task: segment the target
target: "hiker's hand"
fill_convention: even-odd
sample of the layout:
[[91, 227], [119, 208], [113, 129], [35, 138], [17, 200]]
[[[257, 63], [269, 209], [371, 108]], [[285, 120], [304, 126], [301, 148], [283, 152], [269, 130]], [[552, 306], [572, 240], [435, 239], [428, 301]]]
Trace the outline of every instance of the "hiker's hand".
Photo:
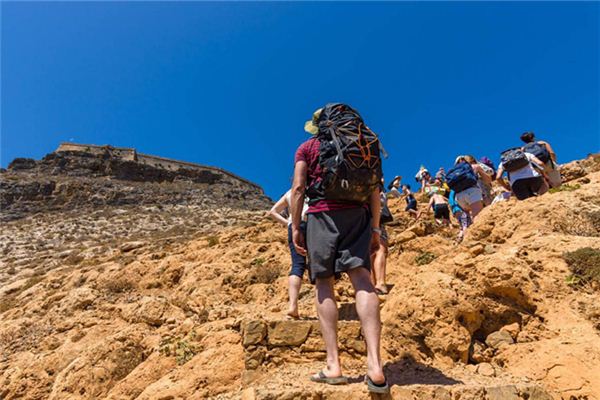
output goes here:
[[306, 256], [307, 252], [306, 250], [305, 239], [304, 233], [299, 229], [297, 228], [292, 228], [292, 236], [293, 244], [297, 252], [301, 255]]
[[379, 248], [381, 244], [380, 241], [380, 236], [379, 232], [377, 232], [373, 231], [371, 237], [371, 243], [370, 248], [371, 254], [373, 254], [378, 251]]

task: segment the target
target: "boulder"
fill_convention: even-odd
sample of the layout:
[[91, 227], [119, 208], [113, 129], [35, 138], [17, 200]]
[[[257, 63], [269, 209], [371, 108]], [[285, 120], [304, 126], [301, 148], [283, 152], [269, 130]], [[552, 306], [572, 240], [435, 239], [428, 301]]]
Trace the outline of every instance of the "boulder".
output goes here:
[[495, 369], [494, 368], [491, 364], [487, 363], [479, 363], [477, 367], [477, 373], [483, 376], [492, 377], [496, 375]]
[[404, 243], [414, 239], [418, 236], [417, 235], [416, 233], [410, 230], [406, 230], [396, 237], [396, 243]]
[[518, 335], [520, 331], [520, 327], [519, 323], [515, 322], [515, 323], [504, 326], [499, 330], [502, 331], [509, 333], [511, 337], [515, 340], [516, 340]]
[[519, 395], [517, 388], [513, 385], [507, 385], [505, 386], [501, 386], [486, 388], [486, 400], [520, 400], [521, 398]]
[[243, 339], [242, 344], [246, 347], [250, 345], [254, 345], [258, 344], [263, 341], [266, 336], [267, 332], [267, 327], [265, 322], [261, 320], [252, 320], [250, 321], [245, 321], [242, 325]]
[[299, 346], [305, 342], [311, 330], [311, 322], [307, 321], [275, 321], [270, 323], [268, 330], [268, 343], [273, 346]]
[[481, 244], [476, 244], [476, 245], [470, 248], [469, 251], [472, 254], [470, 255], [476, 256], [481, 254], [484, 253], [485, 249], [485, 247]]
[[514, 344], [514, 340], [510, 333], [500, 330], [502, 331], [497, 331], [492, 333], [488, 335], [485, 342], [490, 347], [496, 349], [500, 347], [505, 344]]

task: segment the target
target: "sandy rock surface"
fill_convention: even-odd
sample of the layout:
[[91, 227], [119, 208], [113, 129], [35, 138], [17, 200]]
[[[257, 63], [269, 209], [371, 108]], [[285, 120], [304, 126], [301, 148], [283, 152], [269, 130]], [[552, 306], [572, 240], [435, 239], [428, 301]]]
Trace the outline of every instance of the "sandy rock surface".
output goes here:
[[[362, 379], [365, 372], [364, 346], [353, 305], [353, 290], [345, 277], [336, 284], [340, 314], [340, 342], [345, 371], [352, 383], [338, 388], [308, 382], [308, 376], [323, 367], [323, 346], [318, 333], [311, 285], [306, 281], [300, 292], [301, 321], [287, 321], [283, 314], [286, 309], [289, 256], [285, 228], [265, 218], [256, 201], [246, 208], [243, 199], [217, 206], [180, 202], [168, 206], [148, 203], [94, 207], [87, 204], [45, 211], [42, 198], [32, 198], [36, 213], [13, 209], [3, 223], [0, 274], [0, 398], [5, 399], [357, 399], [370, 398]], [[456, 227], [439, 228], [427, 217], [416, 223], [403, 213], [403, 202], [389, 200], [396, 219], [388, 228], [391, 246], [388, 267], [389, 294], [381, 299], [383, 327], [382, 353], [393, 399], [474, 399], [600, 400], [600, 290], [592, 285], [572, 286], [563, 253], [586, 247], [600, 248], [600, 162], [591, 158], [568, 167], [574, 177], [568, 189], [520, 202], [512, 200], [485, 209], [460, 245], [455, 243]], [[21, 182], [16, 172], [12, 176], [18, 183], [41, 176], [27, 175]], [[144, 182], [135, 182], [139, 190], [144, 191]]]

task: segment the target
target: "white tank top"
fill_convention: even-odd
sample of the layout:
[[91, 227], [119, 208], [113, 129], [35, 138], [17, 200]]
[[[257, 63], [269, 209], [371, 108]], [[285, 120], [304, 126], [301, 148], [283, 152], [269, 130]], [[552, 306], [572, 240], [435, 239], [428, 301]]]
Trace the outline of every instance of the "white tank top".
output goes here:
[[532, 163], [532, 159], [533, 155], [529, 153], [525, 152], [525, 154], [529, 161], [528, 165], [522, 168], [512, 172], [508, 174], [511, 187], [517, 180], [530, 178], [537, 177], [541, 176], [539, 172], [533, 167]]

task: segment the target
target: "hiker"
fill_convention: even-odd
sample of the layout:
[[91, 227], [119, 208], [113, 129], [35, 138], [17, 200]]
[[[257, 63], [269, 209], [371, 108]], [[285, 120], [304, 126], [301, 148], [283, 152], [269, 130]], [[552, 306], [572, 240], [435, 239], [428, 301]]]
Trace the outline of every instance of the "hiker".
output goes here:
[[460, 207], [455, 198], [456, 194], [452, 189], [449, 196], [449, 204], [452, 213], [459, 223], [460, 227], [459, 233], [457, 237], [457, 243], [460, 243], [463, 239], [467, 229], [472, 223], [472, 220], [469, 214], [467, 213]]
[[484, 206], [487, 206], [491, 204], [493, 200], [492, 189], [492, 183], [495, 178], [494, 171], [493, 169], [486, 165], [477, 161], [473, 156], [469, 155], [461, 156], [457, 160], [465, 161], [469, 163], [477, 176], [477, 186], [481, 189], [483, 202]]
[[[286, 315], [291, 318], [295, 319], [299, 319], [298, 306], [298, 299], [304, 273], [306, 269], [306, 258], [297, 252], [293, 244], [292, 237], [292, 231], [291, 226], [292, 220], [290, 211], [291, 209], [291, 188], [275, 203], [269, 212], [270, 217], [287, 227], [288, 233], [288, 245], [290, 250], [292, 263], [288, 278], [288, 283], [289, 305]], [[306, 230], [306, 212], [308, 208], [308, 202], [305, 200], [302, 210], [300, 228], [304, 233]], [[286, 218], [281, 214], [287, 209], [288, 211], [288, 217]]]
[[405, 210], [407, 212], [413, 216], [417, 219], [419, 215], [417, 209], [417, 201], [415, 197], [411, 191], [411, 188], [409, 184], [402, 185], [402, 190], [403, 196], [407, 204]]
[[[496, 178], [501, 185], [513, 193], [518, 200], [523, 200], [530, 197], [542, 195], [548, 190], [547, 177], [544, 171], [544, 163], [532, 154], [524, 151], [520, 148], [512, 148], [501, 153], [501, 163], [498, 169]], [[508, 186], [502, 176], [505, 171], [509, 179], [509, 184]]]
[[536, 141], [534, 132], [524, 132], [520, 138], [525, 144], [522, 150], [535, 156], [544, 164], [544, 171], [547, 177], [548, 182], [551, 188], [559, 187], [562, 183], [562, 178], [556, 162], [556, 155], [549, 143], [542, 141]]
[[429, 187], [431, 179], [431, 176], [428, 170], [422, 165], [419, 170], [415, 176], [415, 180], [421, 184], [421, 193], [425, 193], [426, 191]]
[[448, 204], [448, 200], [441, 194], [432, 192], [430, 195], [431, 198], [428, 205], [427, 211], [428, 213], [431, 208], [434, 212], [434, 219], [438, 225], [449, 225], [450, 219]]
[[473, 220], [484, 207], [482, 190], [478, 185], [478, 177], [473, 166], [465, 160], [465, 156], [459, 156], [456, 160], [455, 166], [448, 170], [446, 177], [448, 186], [455, 192], [455, 200], [464, 212], [469, 214]]
[[376, 252], [371, 255], [371, 266], [372, 264], [371, 276], [373, 284], [378, 295], [383, 295], [388, 294], [388, 289], [385, 278], [388, 249], [388, 235], [385, 228], [385, 224], [393, 221], [393, 217], [387, 203], [387, 197], [384, 191], [381, 189], [380, 196], [381, 206], [380, 227], [381, 231], [380, 238], [380, 244]]
[[431, 189], [428, 194], [435, 193], [439, 194], [443, 196], [447, 199], [449, 195], [450, 191], [450, 189], [445, 181], [443, 181], [439, 178], [435, 178], [434, 183], [431, 187], [430, 189]]
[[[326, 368], [311, 377], [311, 381], [329, 384], [348, 384], [348, 378], [342, 374], [337, 339], [338, 310], [334, 290], [334, 274], [347, 273], [355, 292], [356, 307], [367, 348], [367, 373], [365, 378], [369, 391], [377, 393], [389, 393], [389, 387], [383, 372], [380, 354], [381, 324], [378, 298], [370, 276], [370, 255], [380, 247], [380, 196], [381, 162], [379, 144], [376, 136], [363, 122], [358, 113], [348, 106], [341, 104], [329, 104], [314, 113], [312, 120], [306, 122], [305, 130], [315, 136], [299, 146], [295, 156], [294, 180], [292, 190], [292, 224], [293, 242], [299, 254], [307, 254], [310, 262], [309, 269], [316, 288], [316, 306], [327, 355]], [[301, 212], [305, 192], [309, 198], [306, 236], [301, 229]], [[356, 141], [357, 136], [344, 134], [349, 131], [355, 133], [360, 130], [363, 141]], [[334, 172], [339, 169], [345, 171], [344, 179], [338, 179]]]
[[446, 178], [446, 176], [445, 169], [442, 167], [441, 166], [435, 176], [436, 181], [438, 178], [441, 182], [445, 182]]
[[401, 192], [399, 190], [401, 183], [402, 177], [400, 176], [395, 176], [393, 180], [390, 183], [387, 188], [389, 192], [393, 197], [398, 198], [402, 196]]
[[496, 171], [496, 167], [492, 160], [486, 156], [484, 156], [479, 159], [479, 164], [483, 166], [487, 166], [490, 170], [486, 170], [490, 175], [495, 177]]

